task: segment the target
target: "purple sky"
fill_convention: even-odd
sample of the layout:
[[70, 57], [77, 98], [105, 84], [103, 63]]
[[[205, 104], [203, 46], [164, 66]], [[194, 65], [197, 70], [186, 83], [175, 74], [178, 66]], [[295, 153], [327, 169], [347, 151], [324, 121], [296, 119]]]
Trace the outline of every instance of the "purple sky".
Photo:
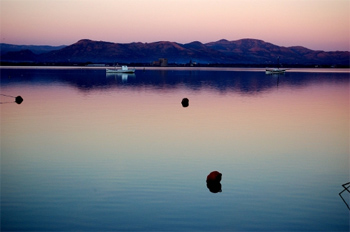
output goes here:
[[222, 39], [235, 40], [246, 38], [260, 39], [281, 46], [302, 46], [316, 50], [334, 51], [338, 50], [349, 51], [350, 31], [350, 0], [344, 0], [0, 0], [1, 36], [1, 43], [44, 45], [69, 45], [81, 39], [99, 40], [120, 43], [141, 42], [172, 41], [183, 43], [198, 41], [205, 43]]

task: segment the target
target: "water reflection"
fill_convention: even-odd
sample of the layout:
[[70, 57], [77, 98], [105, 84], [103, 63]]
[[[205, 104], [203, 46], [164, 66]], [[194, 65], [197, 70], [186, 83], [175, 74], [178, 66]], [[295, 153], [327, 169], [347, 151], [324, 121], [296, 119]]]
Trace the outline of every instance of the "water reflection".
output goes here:
[[284, 76], [286, 74], [284, 73], [279, 73], [275, 74], [271, 74], [270, 76], [274, 79], [276, 80], [276, 86], [278, 87], [279, 86], [280, 76]]
[[0, 104], [10, 103], [14, 103], [21, 104], [23, 102], [23, 98], [20, 96], [15, 97], [10, 95], [2, 94], [0, 94], [1, 96], [9, 98], [13, 98], [16, 100], [14, 101], [9, 101], [11, 102], [5, 101], [0, 100]]
[[114, 78], [116, 80], [121, 79], [123, 83], [124, 82], [128, 81], [128, 78], [135, 78], [136, 76], [135, 74], [121, 73], [106, 73], [106, 77], [109, 78]]
[[[136, 77], [123, 82], [123, 77], [107, 78], [104, 70], [1, 70], [1, 91], [12, 96], [22, 95], [26, 102], [19, 107], [15, 104], [1, 105], [1, 229], [5, 231], [54, 231], [98, 231], [140, 231], [144, 230], [211, 231], [223, 230], [230, 231], [346, 231], [349, 227], [348, 210], [338, 195], [340, 183], [344, 183], [348, 180], [349, 140], [349, 83], [348, 74], [317, 73], [288, 73], [280, 77], [278, 90], [275, 78], [258, 72], [196, 71], [136, 71]], [[219, 177], [208, 173], [216, 169], [225, 174], [225, 186], [220, 184]], [[184, 109], [179, 104], [184, 97], [191, 99], [191, 107]], [[341, 197], [348, 201], [346, 197], [349, 192], [343, 192]], [[208, 174], [210, 180], [204, 184], [204, 178]]]
[[276, 86], [302, 87], [313, 83], [330, 82], [342, 82], [347, 81], [349, 77], [349, 73], [291, 73], [293, 72], [275, 76], [267, 75], [263, 72], [231, 71], [169, 70], [136, 70], [136, 74], [109, 74], [107, 76], [105, 70], [75, 69], [1, 69], [1, 84], [5, 86], [8, 85], [21, 83], [42, 84], [53, 82], [59, 82], [71, 85], [83, 91], [88, 91], [96, 89], [117, 88], [133, 87], [132, 88], [144, 87], [168, 90], [185, 87], [194, 90], [199, 90], [203, 88], [207, 88], [224, 93], [233, 91], [243, 94], [259, 94], [276, 88]]

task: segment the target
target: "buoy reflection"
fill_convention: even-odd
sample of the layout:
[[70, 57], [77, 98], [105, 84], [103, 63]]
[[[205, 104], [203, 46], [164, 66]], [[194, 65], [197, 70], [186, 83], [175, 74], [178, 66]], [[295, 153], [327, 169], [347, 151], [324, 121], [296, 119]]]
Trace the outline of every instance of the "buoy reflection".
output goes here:
[[217, 171], [213, 171], [208, 175], [206, 180], [207, 184], [207, 188], [208, 188], [210, 192], [215, 193], [222, 192], [222, 187], [220, 182], [222, 178], [222, 174], [221, 173]]

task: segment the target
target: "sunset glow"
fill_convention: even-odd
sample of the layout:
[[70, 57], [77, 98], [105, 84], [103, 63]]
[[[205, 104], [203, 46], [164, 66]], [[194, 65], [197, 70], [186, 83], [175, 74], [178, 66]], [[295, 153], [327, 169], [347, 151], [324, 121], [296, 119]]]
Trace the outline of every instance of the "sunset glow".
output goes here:
[[183, 43], [198, 41], [205, 43], [222, 39], [235, 40], [246, 38], [260, 39], [281, 46], [303, 46], [315, 50], [335, 51], [336, 50], [349, 51], [350, 29], [349, 22], [350, 4], [349, 0], [310, 0], [306, 1], [294, 0], [223, 0], [219, 1], [205, 0], [122, 0], [64, 0], [60, 1], [48, 0], [1, 0], [1, 43], [36, 45], [69, 45], [81, 39], [99, 40], [120, 43], [141, 42], [172, 41]]

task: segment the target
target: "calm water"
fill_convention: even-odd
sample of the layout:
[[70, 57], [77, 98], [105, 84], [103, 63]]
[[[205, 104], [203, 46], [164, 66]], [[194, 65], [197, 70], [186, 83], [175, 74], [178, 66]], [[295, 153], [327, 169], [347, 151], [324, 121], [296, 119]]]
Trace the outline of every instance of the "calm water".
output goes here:
[[[40, 230], [159, 231], [169, 230], [182, 231], [349, 231], [349, 210], [339, 194], [344, 183], [349, 182], [349, 72], [315, 72], [315, 70], [291, 71], [282, 76], [270, 76], [259, 70], [248, 71], [224, 69], [188, 70], [137, 70], [135, 75], [106, 75], [103, 69], [11, 69], [1, 68], [1, 93], [14, 96], [21, 95], [24, 100], [22, 104], [9, 103], [13, 98], [1, 96], [1, 230]], [[222, 173], [222, 192], [211, 194], [206, 185], [206, 176], [214, 169]], [[183, 108], [180, 101], [186, 96], [189, 100], [189, 107]], [[349, 203], [349, 193], [343, 192], [343, 199]]]

